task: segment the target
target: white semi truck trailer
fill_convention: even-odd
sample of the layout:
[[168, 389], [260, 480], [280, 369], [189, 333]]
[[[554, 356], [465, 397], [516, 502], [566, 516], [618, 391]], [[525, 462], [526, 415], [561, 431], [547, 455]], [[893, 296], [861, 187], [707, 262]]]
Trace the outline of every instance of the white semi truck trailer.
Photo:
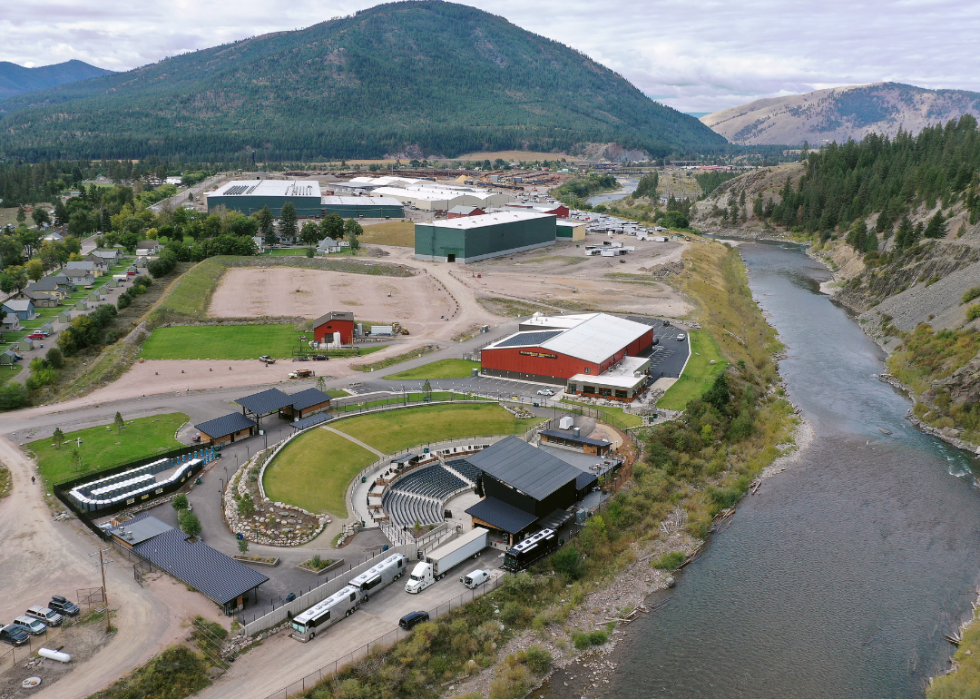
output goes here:
[[417, 594], [447, 574], [449, 570], [468, 558], [475, 557], [488, 546], [488, 540], [489, 530], [477, 527], [470, 532], [433, 551], [415, 566], [405, 588], [408, 593]]

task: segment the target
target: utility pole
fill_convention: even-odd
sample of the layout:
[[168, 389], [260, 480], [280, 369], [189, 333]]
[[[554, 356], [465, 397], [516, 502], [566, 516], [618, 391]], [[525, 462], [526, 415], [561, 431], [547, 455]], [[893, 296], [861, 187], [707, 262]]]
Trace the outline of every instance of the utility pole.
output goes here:
[[[103, 554], [111, 549], [108, 548], [98, 550], [99, 560], [99, 566], [101, 571], [103, 595], [104, 599], [106, 619], [106, 632], [107, 634], [111, 632], [110, 612], [108, 598], [105, 575], [105, 568], [109, 563], [113, 562], [112, 559], [106, 560], [105, 559]], [[90, 554], [90, 556], [94, 556], [96, 554]]]

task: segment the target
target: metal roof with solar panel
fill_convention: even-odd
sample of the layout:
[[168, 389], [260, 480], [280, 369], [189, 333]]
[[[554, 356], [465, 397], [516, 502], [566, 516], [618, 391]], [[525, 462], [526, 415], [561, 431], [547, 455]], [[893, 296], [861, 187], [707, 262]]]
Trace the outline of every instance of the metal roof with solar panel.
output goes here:
[[518, 333], [502, 340], [487, 348], [492, 349], [509, 347], [532, 346], [537, 346], [565, 332], [560, 330], [558, 331], [530, 331]]

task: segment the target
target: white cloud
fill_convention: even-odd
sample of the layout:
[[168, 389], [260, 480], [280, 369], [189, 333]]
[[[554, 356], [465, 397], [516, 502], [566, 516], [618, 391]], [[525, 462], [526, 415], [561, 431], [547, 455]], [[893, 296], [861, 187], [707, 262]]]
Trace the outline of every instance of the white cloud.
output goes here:
[[[833, 0], [790, 2], [772, 0], [684, 3], [662, 0], [610, 0], [600, 3], [571, 0], [471, 0], [466, 3], [505, 17], [519, 26], [574, 47], [628, 78], [643, 92], [682, 111], [712, 111], [764, 97], [803, 92], [824, 87], [891, 80], [924, 86], [980, 90], [975, 74], [975, 37], [980, 26], [980, 3], [920, 0], [876, 3]], [[75, 58], [113, 70], [125, 70], [181, 53], [264, 33], [301, 28], [373, 5], [363, 0], [292, 0], [288, 2], [159, 0], [153, 4], [104, 0], [96, 6], [89, 0], [54, 0], [44, 3], [7, 3], [0, 18], [0, 59], [22, 64], [46, 65]]]

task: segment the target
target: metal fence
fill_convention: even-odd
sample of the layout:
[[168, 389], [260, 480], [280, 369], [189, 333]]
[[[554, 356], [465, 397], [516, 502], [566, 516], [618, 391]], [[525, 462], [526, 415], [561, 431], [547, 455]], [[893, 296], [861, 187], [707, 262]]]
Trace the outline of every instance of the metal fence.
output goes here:
[[[345, 668], [377, 651], [382, 651], [409, 636], [411, 632], [397, 628], [329, 663], [269, 695], [266, 699], [283, 699], [300, 694], [310, 689], [320, 682], [334, 675]], [[504, 584], [506, 576], [501, 575], [474, 589], [469, 590], [429, 611], [430, 620], [435, 620], [490, 592], [494, 591]]]
[[399, 552], [411, 561], [415, 558], [418, 549], [413, 546], [396, 546], [378, 554], [356, 566], [352, 566], [293, 600], [284, 604], [261, 616], [253, 616], [249, 622], [243, 613], [238, 619], [244, 627], [242, 633], [249, 636], [254, 635], [281, 623], [291, 616], [302, 612], [343, 588], [352, 578], [369, 569], [378, 562], [379, 557], [387, 557]]

